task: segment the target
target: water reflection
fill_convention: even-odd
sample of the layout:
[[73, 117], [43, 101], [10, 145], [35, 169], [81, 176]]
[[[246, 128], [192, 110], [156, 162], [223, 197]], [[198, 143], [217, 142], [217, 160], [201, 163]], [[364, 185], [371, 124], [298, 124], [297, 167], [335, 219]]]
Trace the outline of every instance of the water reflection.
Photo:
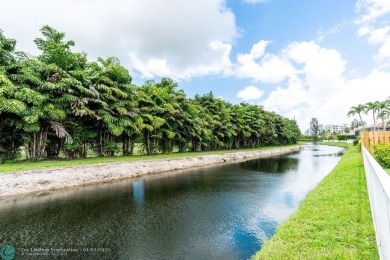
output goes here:
[[262, 219], [260, 222], [259, 226], [264, 233], [265, 233], [266, 237], [270, 238], [271, 237], [275, 234], [278, 223], [276, 221], [269, 219]]
[[276, 157], [268, 158], [267, 160], [261, 159], [247, 161], [242, 163], [242, 168], [247, 169], [253, 170], [257, 170], [260, 172], [281, 174], [296, 169], [298, 162], [298, 158], [282, 156], [278, 156]]
[[115, 256], [94, 255], [88, 254], [72, 256], [73, 259], [246, 259], [260, 249], [262, 244], [274, 234], [278, 225], [294, 212], [308, 192], [333, 168], [339, 159], [340, 148], [325, 146], [309, 146], [301, 152], [287, 155], [260, 159], [239, 163], [154, 176], [70, 192], [55, 193], [42, 197], [0, 204], [0, 245], [10, 243], [17, 248], [30, 246], [52, 247], [56, 246], [65, 247], [108, 247], [115, 251]]
[[343, 151], [341, 152], [326, 154], [315, 154], [312, 156], [317, 157], [325, 157], [323, 156], [328, 157], [339, 157], [343, 155], [344, 153]]
[[260, 249], [260, 245], [257, 237], [255, 233], [249, 231], [244, 229], [240, 229], [236, 228], [234, 232], [233, 237], [236, 250], [238, 253], [238, 258], [241, 259], [245, 259], [249, 258], [247, 252], [250, 252], [254, 250], [258, 251]]
[[132, 192], [134, 200], [135, 201], [137, 205], [142, 206], [144, 201], [144, 193], [145, 193], [144, 189], [144, 185], [142, 181], [134, 181], [132, 184]]

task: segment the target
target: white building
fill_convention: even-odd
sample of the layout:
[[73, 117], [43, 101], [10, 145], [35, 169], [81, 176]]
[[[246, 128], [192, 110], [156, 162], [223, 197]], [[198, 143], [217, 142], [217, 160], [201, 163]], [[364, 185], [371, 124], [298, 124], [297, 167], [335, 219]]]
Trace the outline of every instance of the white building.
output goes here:
[[[335, 134], [345, 131], [343, 130], [349, 126], [350, 125], [346, 124], [341, 125], [327, 124], [328, 125], [319, 124], [319, 133], [323, 132], [324, 131], [329, 133], [330, 134]], [[312, 135], [312, 133], [311, 129], [309, 129], [304, 132], [305, 135], [310, 136]]]
[[311, 136], [312, 134], [312, 133], [311, 129], [309, 129], [305, 131], [304, 134], [304, 135], [308, 136]]
[[331, 134], [336, 134], [344, 131], [344, 129], [348, 126], [347, 124], [339, 125], [328, 124], [326, 125], [324, 130], [329, 132]]

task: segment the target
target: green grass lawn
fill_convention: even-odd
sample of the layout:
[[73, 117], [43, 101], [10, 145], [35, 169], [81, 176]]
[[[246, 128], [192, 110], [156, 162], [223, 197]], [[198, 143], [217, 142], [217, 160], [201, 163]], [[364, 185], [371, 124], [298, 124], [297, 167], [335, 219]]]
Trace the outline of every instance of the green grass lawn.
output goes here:
[[[167, 154], [147, 155], [120, 156], [108, 157], [94, 157], [78, 159], [68, 160], [50, 160], [37, 162], [33, 162], [23, 161], [25, 162], [12, 163], [0, 164], [0, 173], [12, 172], [17, 171], [27, 170], [48, 168], [57, 167], [62, 167], [83, 165], [101, 163], [124, 162], [139, 160], [162, 159], [183, 158], [181, 157], [197, 156], [228, 153], [238, 152], [253, 151], [269, 149], [275, 148], [279, 148], [282, 146], [271, 146], [267, 147], [248, 149], [222, 150], [206, 152], [196, 152], [174, 153]], [[296, 146], [294, 145], [288, 145], [291, 146]]]
[[364, 171], [360, 157], [360, 150], [355, 146], [341, 144], [350, 147], [333, 171], [312, 191], [308, 195], [294, 215], [278, 228], [273, 238], [264, 244], [262, 250], [255, 255], [255, 259], [379, 259], [375, 239], [375, 235], [370, 210]]

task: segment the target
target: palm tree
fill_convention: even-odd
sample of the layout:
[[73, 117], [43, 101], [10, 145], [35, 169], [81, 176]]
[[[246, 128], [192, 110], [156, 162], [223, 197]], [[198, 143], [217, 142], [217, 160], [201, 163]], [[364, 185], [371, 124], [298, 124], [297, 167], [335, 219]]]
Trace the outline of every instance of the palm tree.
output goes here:
[[365, 108], [364, 112], [367, 114], [370, 111], [372, 111], [373, 118], [374, 124], [374, 129], [372, 130], [376, 131], [376, 112], [378, 112], [380, 108], [380, 102], [378, 101], [374, 101], [376, 102], [369, 102], [365, 104]]
[[98, 58], [98, 63], [91, 64], [93, 90], [98, 91], [100, 104], [96, 110], [96, 114], [102, 120], [98, 120], [97, 129], [98, 134], [97, 139], [98, 146], [96, 150], [99, 156], [113, 156], [117, 148], [116, 138], [121, 136], [123, 141], [122, 149], [126, 154], [130, 145], [129, 134], [137, 131], [134, 118], [136, 115], [134, 112], [136, 106], [134, 90], [131, 84], [131, 77], [127, 69], [122, 66], [116, 57], [110, 57], [106, 59]]
[[386, 122], [385, 120], [390, 118], [390, 99], [380, 102], [379, 109], [377, 117], [382, 120], [383, 127], [383, 131], [386, 131]]
[[350, 109], [350, 110], [347, 115], [348, 117], [352, 115], [356, 115], [357, 114], [359, 116], [360, 120], [362, 126], [364, 127], [364, 123], [362, 119], [361, 113], [364, 113], [365, 109], [365, 106], [361, 104], [360, 104], [356, 106], [352, 106]]
[[131, 154], [135, 141], [142, 142], [146, 153], [172, 152], [176, 145], [182, 153], [192, 146], [192, 151], [254, 147], [263, 145], [295, 143], [301, 134], [295, 121], [284, 118], [273, 112], [268, 112], [259, 106], [247, 104], [231, 104], [214, 96], [211, 92], [202, 96], [197, 95], [192, 99], [187, 98], [183, 90], [177, 90], [177, 84], [170, 79], [164, 77], [160, 82], [148, 81], [140, 87], [131, 84], [132, 79], [128, 70], [121, 65], [118, 59], [111, 57], [88, 63], [85, 53], [75, 53], [71, 49], [76, 43], [65, 39], [65, 34], [45, 25], [41, 30], [43, 37], [34, 41], [41, 52], [39, 56], [33, 58], [15, 50], [16, 41], [5, 38], [0, 29], [0, 163], [5, 160], [13, 160], [19, 156], [21, 147], [24, 143], [27, 158], [40, 160], [49, 157], [58, 157], [62, 150], [67, 157], [86, 157], [88, 149], [95, 150], [98, 156], [113, 156], [121, 142], [123, 155]]

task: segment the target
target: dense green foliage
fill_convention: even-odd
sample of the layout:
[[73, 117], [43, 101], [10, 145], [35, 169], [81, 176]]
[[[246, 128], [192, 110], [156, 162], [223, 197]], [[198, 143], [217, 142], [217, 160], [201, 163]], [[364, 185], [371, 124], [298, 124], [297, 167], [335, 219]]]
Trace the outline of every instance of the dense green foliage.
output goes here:
[[172, 79], [164, 78], [159, 82], [148, 81], [142, 86], [132, 85], [132, 79], [127, 69], [114, 57], [88, 62], [85, 53], [76, 53], [70, 49], [76, 43], [65, 40], [65, 34], [45, 25], [41, 30], [43, 37], [34, 40], [41, 53], [36, 58], [15, 50], [16, 40], [8, 39], [0, 32], [0, 162], [18, 159], [21, 154], [21, 147], [24, 147], [27, 159], [38, 160], [49, 158], [57, 158], [62, 154], [69, 158], [86, 157], [88, 152], [100, 156], [112, 156], [116, 154], [132, 155], [135, 143], [142, 143], [145, 154], [165, 153], [175, 151], [206, 151], [224, 149], [235, 149], [296, 143], [300, 136], [300, 131], [295, 121], [264, 110], [261, 106], [246, 104], [233, 104], [214, 97], [212, 93], [188, 98]]
[[374, 146], [374, 151], [373, 155], [379, 164], [384, 168], [390, 168], [390, 145], [386, 144], [378, 144]]
[[255, 259], [379, 259], [374, 230], [370, 209], [364, 172], [360, 157], [360, 152], [358, 148], [344, 143], [336, 143], [340, 146], [349, 147], [349, 149], [336, 167], [315, 189], [311, 191], [294, 214], [278, 228], [275, 235], [263, 245], [261, 251], [256, 254]]

